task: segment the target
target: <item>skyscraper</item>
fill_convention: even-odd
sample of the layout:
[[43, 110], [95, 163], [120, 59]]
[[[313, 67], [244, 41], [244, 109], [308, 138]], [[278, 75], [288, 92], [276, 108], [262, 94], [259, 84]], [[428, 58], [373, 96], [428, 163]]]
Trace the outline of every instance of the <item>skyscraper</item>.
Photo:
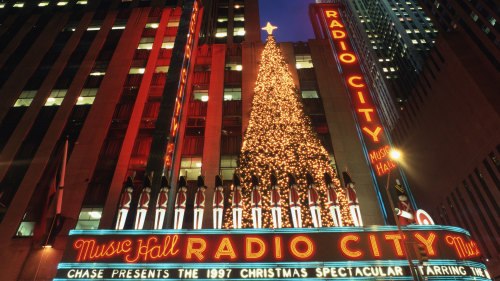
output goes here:
[[[375, 58], [392, 96], [393, 104], [404, 107], [418, 74], [422, 69], [428, 53], [434, 42], [437, 32], [429, 18], [415, 0], [401, 1], [386, 0], [382, 1], [370, 1], [359, 0], [355, 1], [316, 1], [322, 3], [341, 3], [347, 6], [359, 19], [360, 28], [371, 48], [371, 52]], [[398, 113], [393, 112], [391, 116], [386, 117], [389, 121], [397, 119]], [[388, 122], [391, 128], [395, 122]]]

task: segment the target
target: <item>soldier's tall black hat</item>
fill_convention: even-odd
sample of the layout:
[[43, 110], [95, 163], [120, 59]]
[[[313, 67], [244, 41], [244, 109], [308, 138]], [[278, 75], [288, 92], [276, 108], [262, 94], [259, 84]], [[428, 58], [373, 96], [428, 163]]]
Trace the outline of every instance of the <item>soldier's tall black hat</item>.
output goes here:
[[307, 185], [309, 186], [313, 184], [314, 184], [314, 180], [311, 174], [310, 173], [306, 173], [306, 177]]
[[165, 188], [170, 189], [170, 186], [168, 181], [166, 177], [167, 176], [162, 176], [161, 181], [161, 187], [159, 188]]
[[206, 188], [204, 183], [204, 179], [203, 176], [199, 175], [201, 176], [198, 176], [197, 180], [197, 184], [198, 188], [204, 187]]
[[344, 181], [345, 188], [346, 187], [351, 183], [355, 184], [354, 183], [351, 178], [349, 173], [347, 171], [343, 171], [345, 172], [342, 172], [342, 176]]
[[181, 187], [186, 187], [186, 181], [184, 176], [182, 176], [179, 178], [178, 185], [178, 189], [183, 188]]
[[219, 176], [221, 175], [216, 175], [215, 178], [215, 187], [222, 186], [223, 186], [223, 182], [221, 177]]

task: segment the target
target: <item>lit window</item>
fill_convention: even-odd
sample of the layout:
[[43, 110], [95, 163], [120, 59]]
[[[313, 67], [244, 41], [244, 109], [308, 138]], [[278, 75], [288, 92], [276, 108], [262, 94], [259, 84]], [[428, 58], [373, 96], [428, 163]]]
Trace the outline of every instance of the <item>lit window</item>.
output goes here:
[[317, 98], [315, 99], [319, 98], [318, 94], [316, 90], [305, 90], [303, 91], [302, 92], [302, 98], [306, 99]]
[[88, 230], [98, 229], [99, 224], [102, 214], [102, 208], [85, 208], [85, 207], [81, 209], [81, 210], [75, 229]]
[[172, 49], [174, 46], [175, 36], [166, 36], [168, 37], [164, 37], [163, 42], [161, 48], [166, 49]]
[[105, 75], [105, 72], [91, 72], [90, 75], [93, 76], [101, 76]]
[[418, 41], [416, 39], [412, 39], [412, 43], [414, 44], [418, 44]]
[[16, 3], [12, 6], [17, 8], [21, 8], [25, 5], [24, 4], [23, 2], [20, 2]]
[[237, 100], [241, 100], [241, 88], [224, 88], [224, 101], [230, 101]]
[[87, 31], [96, 31], [100, 30], [100, 26], [89, 26], [87, 29]]
[[185, 176], [187, 181], [188, 180], [196, 180], [197, 178], [201, 173], [202, 162], [202, 158], [200, 157], [182, 157], [181, 159], [181, 163], [180, 167], [179, 176]]
[[59, 2], [58, 1], [57, 6], [64, 6], [68, 4], [68, 2]]
[[88, 1], [84, 0], [79, 0], [81, 1], [77, 1], [76, 4], [81, 5], [87, 5], [88, 3]]
[[28, 91], [23, 91], [20, 95], [18, 99], [14, 105], [14, 107], [19, 107], [30, 106], [31, 103], [37, 92], [37, 90], [30, 90]]
[[235, 6], [234, 4], [234, 9], [239, 9], [244, 7], [244, 5], [242, 4], [236, 4]]
[[66, 94], [67, 90], [68, 89], [53, 89], [51, 93], [45, 104], [45, 106], [60, 106]]
[[391, 72], [394, 72], [395, 71], [394, 67], [390, 67]]
[[227, 22], [228, 20], [228, 18], [226, 17], [221, 17], [216, 20], [219, 22]]
[[222, 178], [227, 180], [231, 180], [235, 171], [237, 167], [237, 159], [238, 159], [237, 155], [222, 155], [220, 159], [220, 166], [222, 177]]
[[227, 28], [225, 27], [221, 27], [223, 28], [217, 28], [215, 36], [219, 38], [223, 37], [227, 37]]
[[144, 74], [145, 70], [145, 68], [133, 67], [131, 67], [129, 71], [129, 74]]
[[169, 66], [157, 66], [155, 69], [155, 73], [167, 73], [169, 68]]
[[208, 100], [208, 89], [194, 89], [193, 92], [193, 100], [198, 100], [203, 102], [207, 102]]
[[425, 44], [426, 42], [426, 40], [424, 39], [420, 39], [420, 42]]
[[151, 28], [156, 29], [160, 26], [159, 25], [158, 23], [147, 23], [145, 26], [145, 28]]
[[4, 8], [5, 7], [5, 3], [0, 3], [0, 8]]
[[237, 22], [235, 21], [243, 22], [244, 20], [244, 16], [243, 14], [239, 14], [234, 16], [234, 21]]
[[226, 70], [237, 71], [242, 71], [242, 65], [238, 63], [226, 63], [225, 68]]
[[388, 72], [388, 69], [384, 67], [383, 70], [383, 72]]
[[49, 5], [49, 2], [41, 2], [37, 5], [40, 7], [44, 7]]
[[412, 31], [408, 29], [407, 28], [406, 33], [408, 33], [408, 34], [412, 33]]
[[306, 54], [302, 55], [297, 55], [295, 56], [296, 64], [297, 69], [312, 68], [314, 67], [313, 64], [311, 56], [312, 55]]
[[16, 236], [21, 237], [26, 237], [33, 236], [36, 223], [37, 222], [27, 221], [22, 221], [20, 225], [16, 234]]
[[124, 25], [118, 24], [120, 25], [116, 25], [112, 27], [112, 30], [121, 30], [125, 29], [126, 26]]
[[79, 105], [84, 105], [93, 104], [94, 101], [98, 90], [98, 88], [83, 88], [81, 92], [76, 104]]
[[179, 25], [180, 18], [173, 18], [168, 22], [167, 27], [178, 27]]
[[137, 48], [138, 49], [152, 49], [153, 44], [154, 40], [154, 37], [144, 37], [146, 38], [141, 38], [141, 39]]
[[233, 33], [234, 36], [243, 36], [245, 35], [245, 31], [244, 27], [235, 27]]

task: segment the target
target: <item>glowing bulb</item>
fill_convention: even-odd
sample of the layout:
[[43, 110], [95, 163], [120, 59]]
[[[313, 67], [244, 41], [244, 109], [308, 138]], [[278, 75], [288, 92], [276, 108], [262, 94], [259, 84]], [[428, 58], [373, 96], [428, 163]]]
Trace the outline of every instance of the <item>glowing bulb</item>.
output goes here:
[[391, 149], [390, 156], [391, 158], [395, 160], [396, 160], [400, 159], [401, 155], [401, 153], [397, 150], [393, 149], [392, 151]]

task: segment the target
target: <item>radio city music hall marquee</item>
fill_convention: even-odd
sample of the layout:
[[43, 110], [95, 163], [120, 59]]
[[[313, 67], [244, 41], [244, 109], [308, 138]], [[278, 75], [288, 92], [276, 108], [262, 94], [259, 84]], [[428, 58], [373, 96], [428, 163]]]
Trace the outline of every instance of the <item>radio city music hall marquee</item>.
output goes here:
[[151, 279], [222, 279], [226, 280], [247, 279], [327, 279], [340, 277], [353, 278], [380, 278], [399, 277], [398, 279], [412, 278], [404, 252], [403, 240], [408, 245], [418, 243], [424, 246], [429, 258], [427, 265], [417, 266], [421, 276], [438, 276], [473, 277], [477, 280], [489, 280], [489, 275], [484, 265], [478, 262], [480, 253], [475, 242], [470, 239], [468, 232], [456, 227], [438, 226], [412, 226], [404, 229], [404, 235], [399, 234], [394, 226], [373, 226], [364, 228], [358, 227], [309, 229], [215, 230], [168, 230], [140, 231], [116, 230], [72, 231], [62, 260], [58, 267], [56, 281], [86, 279], [146, 280]]

